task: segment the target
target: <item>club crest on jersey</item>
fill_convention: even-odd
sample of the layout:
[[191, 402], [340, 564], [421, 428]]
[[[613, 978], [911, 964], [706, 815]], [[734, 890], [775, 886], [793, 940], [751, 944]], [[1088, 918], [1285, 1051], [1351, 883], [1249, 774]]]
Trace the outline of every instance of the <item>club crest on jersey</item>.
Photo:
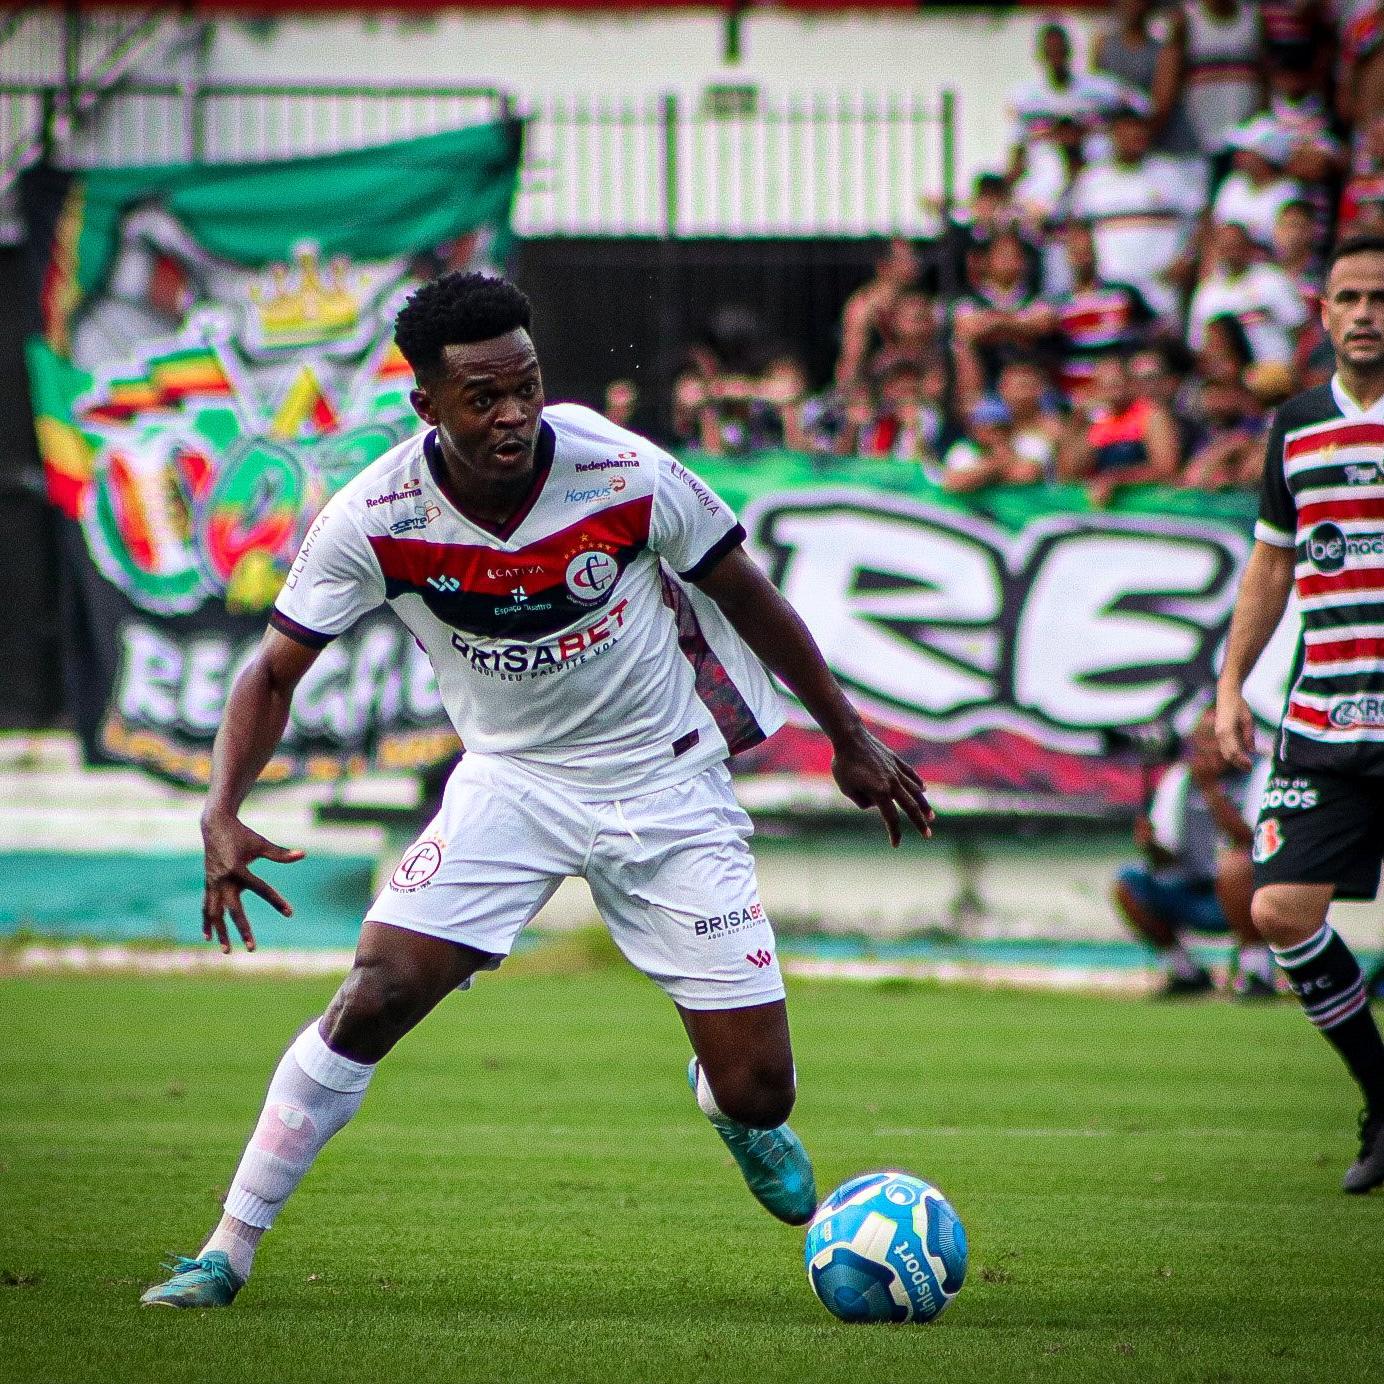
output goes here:
[[1252, 852], [1252, 860], [1257, 863], [1265, 862], [1274, 856], [1281, 848], [1284, 842], [1281, 828], [1278, 819], [1271, 817], [1260, 822], [1256, 828]]
[[616, 560], [610, 553], [597, 549], [586, 549], [577, 553], [569, 560], [565, 572], [565, 579], [568, 590], [575, 600], [588, 604], [593, 604], [602, 600], [614, 585], [619, 575], [619, 566]]

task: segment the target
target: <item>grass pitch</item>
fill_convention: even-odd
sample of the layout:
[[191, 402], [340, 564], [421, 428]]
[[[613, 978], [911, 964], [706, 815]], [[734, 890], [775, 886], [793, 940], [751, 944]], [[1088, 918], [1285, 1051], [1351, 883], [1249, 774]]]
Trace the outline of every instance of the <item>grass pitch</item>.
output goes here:
[[1384, 1372], [1384, 1196], [1348, 1200], [1336, 1188], [1353, 1151], [1353, 1090], [1328, 1049], [1289, 1005], [1171, 1007], [1083, 997], [823, 983], [795, 986], [791, 995], [802, 1092], [795, 1124], [815, 1154], [822, 1191], [861, 1169], [898, 1164], [936, 1181], [959, 1207], [972, 1241], [964, 1292], [935, 1326], [882, 1329], [839, 1326], [815, 1303], [802, 1273], [802, 1234], [761, 1214], [693, 1103], [682, 1076], [687, 1051], [673, 1012], [651, 986], [623, 970], [551, 975], [520, 965], [449, 1001], [384, 1064], [359, 1117], [327, 1150], [263, 1246], [254, 1280], [229, 1312], [143, 1312], [134, 1304], [168, 1248], [195, 1253], [256, 1117], [270, 1069], [297, 1027], [323, 1008], [333, 986], [319, 982], [189, 979], [9, 979], [0, 983], [0, 1379], [32, 1381], [555, 1381], [1260, 1380], [1378, 1380]]

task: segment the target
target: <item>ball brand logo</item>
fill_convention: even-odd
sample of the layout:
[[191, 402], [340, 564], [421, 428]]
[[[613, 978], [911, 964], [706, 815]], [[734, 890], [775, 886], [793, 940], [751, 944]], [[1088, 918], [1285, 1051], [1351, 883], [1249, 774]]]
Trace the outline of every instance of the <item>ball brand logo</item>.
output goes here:
[[1384, 695], [1361, 695], [1353, 697], [1339, 699], [1333, 702], [1328, 713], [1328, 721], [1333, 728], [1344, 730], [1384, 727]]
[[905, 1241], [894, 1245], [893, 1249], [905, 1273], [916, 1289], [920, 1297], [919, 1309], [923, 1312], [931, 1312], [935, 1305], [933, 1289], [929, 1275], [909, 1245]]
[[772, 953], [763, 949], [759, 949], [751, 953], [746, 954], [746, 960], [760, 970], [772, 964], [773, 958]]
[[427, 886], [440, 868], [443, 854], [441, 843], [430, 840], [424, 840], [416, 843], [408, 850], [391, 876], [390, 887], [399, 892], [413, 892]]
[[566, 585], [574, 598], [585, 603], [592, 603], [601, 599], [614, 584], [619, 574], [618, 565], [612, 555], [598, 550], [586, 550], [575, 555], [568, 563], [565, 574]]
[[897, 1182], [888, 1184], [883, 1191], [885, 1198], [893, 1204], [901, 1206], [913, 1205], [917, 1202], [918, 1196], [915, 1190], [906, 1183]]
[[1334, 523], [1322, 523], [1314, 527], [1306, 541], [1308, 562], [1319, 572], [1329, 575], [1341, 571], [1351, 558], [1384, 556], [1384, 534], [1346, 534]]

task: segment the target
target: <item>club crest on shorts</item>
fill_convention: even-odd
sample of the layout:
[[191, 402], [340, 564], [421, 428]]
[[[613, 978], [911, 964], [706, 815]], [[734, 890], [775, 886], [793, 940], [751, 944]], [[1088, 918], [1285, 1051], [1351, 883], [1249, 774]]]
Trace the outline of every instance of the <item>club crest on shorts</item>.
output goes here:
[[1276, 817], [1269, 817], [1260, 822], [1256, 828], [1252, 852], [1252, 860], [1257, 863], [1263, 863], [1275, 855], [1283, 846], [1283, 836], [1279, 821]]
[[408, 849], [390, 878], [390, 888], [398, 892], [409, 893], [426, 887], [436, 874], [442, 862], [443, 850], [441, 843], [430, 839], [417, 842]]

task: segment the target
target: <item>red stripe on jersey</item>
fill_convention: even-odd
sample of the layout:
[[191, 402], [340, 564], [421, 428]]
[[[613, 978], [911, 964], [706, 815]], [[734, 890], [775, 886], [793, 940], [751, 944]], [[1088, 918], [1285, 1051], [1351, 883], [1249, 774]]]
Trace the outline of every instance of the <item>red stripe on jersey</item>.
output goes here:
[[387, 579], [419, 587], [431, 578], [453, 577], [465, 592], [504, 595], [520, 583], [535, 591], [564, 582], [568, 562], [578, 553], [590, 549], [616, 550], [644, 544], [648, 541], [653, 498], [645, 496], [599, 511], [559, 531], [514, 551], [480, 545], [450, 544], [373, 534], [367, 538]]
[[1384, 424], [1362, 423], [1344, 423], [1338, 427], [1317, 430], [1308, 435], [1291, 439], [1284, 448], [1285, 458], [1291, 459], [1297, 456], [1323, 450], [1330, 446], [1340, 447], [1361, 444], [1384, 443]]
[[1298, 508], [1298, 521], [1301, 526], [1328, 520], [1335, 521], [1357, 519], [1384, 519], [1384, 496], [1370, 498], [1326, 500], [1303, 505]]
[[1355, 569], [1345, 568], [1336, 573], [1304, 575], [1298, 578], [1296, 583], [1299, 597], [1309, 597], [1318, 594], [1384, 590], [1384, 568], [1373, 568]]
[[1384, 638], [1374, 637], [1348, 637], [1342, 639], [1306, 644], [1305, 658], [1306, 664], [1326, 664], [1353, 658], [1384, 658]]
[[1325, 730], [1329, 725], [1329, 717], [1326, 711], [1305, 705], [1293, 699], [1289, 705], [1287, 719], [1295, 720]]

